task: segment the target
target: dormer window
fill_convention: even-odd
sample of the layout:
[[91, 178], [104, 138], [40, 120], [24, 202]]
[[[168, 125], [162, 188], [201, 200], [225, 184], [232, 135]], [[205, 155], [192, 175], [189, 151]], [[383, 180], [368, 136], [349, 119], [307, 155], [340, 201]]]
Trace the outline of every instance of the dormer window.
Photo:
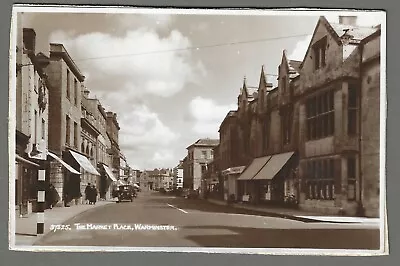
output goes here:
[[327, 37], [325, 37], [320, 40], [316, 42], [313, 46], [313, 51], [314, 65], [314, 69], [317, 70], [321, 68], [325, 67], [326, 63], [326, 51], [327, 41]]

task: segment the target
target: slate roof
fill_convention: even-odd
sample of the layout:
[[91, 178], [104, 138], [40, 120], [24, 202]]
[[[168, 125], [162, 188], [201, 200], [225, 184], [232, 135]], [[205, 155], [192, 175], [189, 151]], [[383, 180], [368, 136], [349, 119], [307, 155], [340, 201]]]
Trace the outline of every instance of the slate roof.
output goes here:
[[219, 144], [219, 139], [214, 139], [206, 138], [204, 139], [200, 139], [196, 141], [193, 145], [198, 146], [215, 146]]
[[345, 30], [347, 30], [347, 34], [353, 36], [352, 41], [358, 42], [378, 30], [376, 27], [365, 27], [349, 25], [329, 22], [329, 23], [339, 37], [341, 37], [345, 34]]

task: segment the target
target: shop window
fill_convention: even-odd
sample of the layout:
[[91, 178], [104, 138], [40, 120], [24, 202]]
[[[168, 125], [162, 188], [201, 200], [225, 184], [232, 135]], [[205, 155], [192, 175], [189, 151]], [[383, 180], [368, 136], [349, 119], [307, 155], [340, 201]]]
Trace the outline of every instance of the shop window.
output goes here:
[[321, 68], [325, 67], [326, 63], [326, 53], [327, 41], [327, 37], [325, 37], [320, 40], [316, 42], [313, 46], [313, 55], [314, 65], [314, 69], [317, 70]]
[[356, 198], [356, 173], [357, 175], [356, 166], [356, 160], [354, 156], [352, 156], [347, 159], [347, 177], [348, 187], [347, 192], [349, 201], [350, 200], [355, 200]]
[[315, 96], [307, 100], [306, 104], [307, 124], [307, 140], [313, 140], [318, 139], [330, 136], [334, 134], [334, 93], [331, 89], [331, 91], [325, 92], [317, 96]]
[[357, 134], [358, 122], [357, 116], [358, 112], [358, 95], [357, 88], [355, 85], [349, 84], [348, 93], [348, 134], [351, 135]]
[[320, 159], [316, 160], [311, 160], [306, 163], [307, 171], [306, 181], [307, 187], [307, 194], [306, 192], [307, 199], [330, 200], [334, 199], [334, 159]]

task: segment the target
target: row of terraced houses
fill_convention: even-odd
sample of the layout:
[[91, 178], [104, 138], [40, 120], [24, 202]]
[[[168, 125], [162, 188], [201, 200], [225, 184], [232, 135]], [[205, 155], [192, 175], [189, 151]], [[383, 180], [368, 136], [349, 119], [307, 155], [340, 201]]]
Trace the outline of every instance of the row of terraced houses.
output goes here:
[[15, 177], [15, 202], [17, 210], [16, 214], [24, 215], [35, 211], [37, 204], [37, 186], [39, 170], [45, 170], [45, 184], [54, 186], [60, 198], [59, 205], [78, 204], [82, 202], [85, 187], [89, 183], [94, 184], [99, 192], [100, 198], [107, 199], [111, 197], [111, 190], [120, 182], [124, 182], [131, 177], [133, 171], [129, 166], [119, 146], [118, 135], [120, 129], [116, 113], [105, 110], [98, 98], [90, 97], [89, 91], [84, 84], [85, 78], [63, 45], [55, 43], [50, 44], [49, 56], [36, 51], [36, 34], [34, 29], [24, 28], [18, 25], [16, 68], [15, 112], [16, 116]]
[[340, 17], [339, 23], [331, 23], [324, 17], [320, 17], [316, 26], [303, 61], [290, 60], [284, 50], [278, 70], [278, 84], [275, 88], [268, 81], [262, 67], [258, 86], [253, 87], [249, 85], [249, 81], [245, 79], [238, 98], [238, 108], [228, 113], [219, 128], [219, 143], [209, 148], [213, 150], [213, 160], [207, 164], [204, 170], [201, 190], [205, 193], [226, 199], [267, 206], [295, 202], [297, 208], [310, 211], [328, 214], [356, 215], [374, 217], [379, 217], [380, 177], [380, 45], [381, 30], [379, 25], [372, 27], [358, 27], [356, 17]]

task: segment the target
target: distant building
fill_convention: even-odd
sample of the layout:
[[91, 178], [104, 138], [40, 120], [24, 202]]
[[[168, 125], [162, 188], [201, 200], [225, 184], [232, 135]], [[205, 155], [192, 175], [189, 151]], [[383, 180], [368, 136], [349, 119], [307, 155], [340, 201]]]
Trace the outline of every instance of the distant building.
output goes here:
[[183, 160], [181, 160], [179, 164], [174, 169], [174, 177], [173, 182], [174, 188], [179, 189], [183, 188], [183, 177], [184, 171]]
[[212, 161], [214, 156], [213, 152], [213, 148], [219, 144], [219, 139], [214, 139], [206, 138], [204, 139], [199, 139], [194, 143], [187, 147], [188, 154], [187, 159], [188, 174], [184, 176], [184, 182], [185, 186], [192, 189], [197, 190], [201, 188], [201, 181], [203, 173], [205, 173], [207, 169], [207, 164]]
[[121, 172], [120, 174], [121, 162], [120, 157], [119, 136], [119, 132], [120, 128], [119, 124], [117, 120], [117, 114], [113, 112], [106, 112], [107, 134], [108, 137], [111, 143], [111, 147], [108, 152], [111, 157], [111, 167], [112, 171], [117, 179], [119, 179]]

